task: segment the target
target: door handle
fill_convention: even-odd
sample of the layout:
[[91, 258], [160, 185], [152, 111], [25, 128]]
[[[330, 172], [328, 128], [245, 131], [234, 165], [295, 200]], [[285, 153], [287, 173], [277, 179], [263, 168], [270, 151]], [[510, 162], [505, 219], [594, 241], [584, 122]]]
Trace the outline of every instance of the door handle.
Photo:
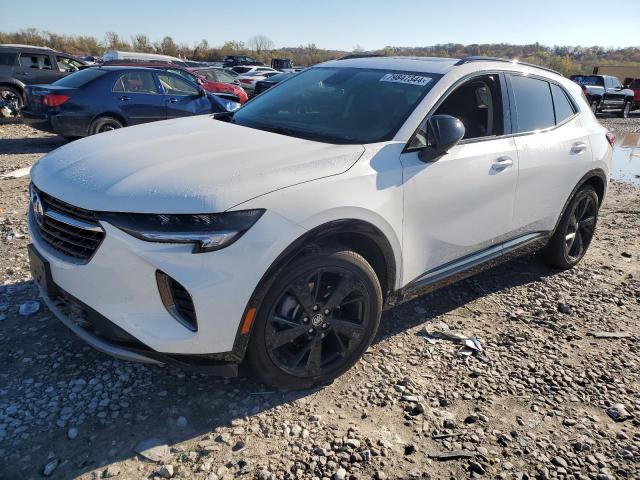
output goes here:
[[177, 103], [178, 100], [175, 98], [172, 97], [167, 100], [170, 103]]
[[502, 156], [494, 160], [492, 167], [493, 170], [501, 171], [513, 165], [513, 161], [510, 157], [506, 156]]
[[587, 145], [583, 142], [577, 142], [572, 145], [570, 152], [570, 154], [575, 155], [580, 154], [586, 151], [587, 149]]
[[121, 96], [120, 99], [121, 101], [126, 102], [130, 100], [130, 97], [126, 96]]

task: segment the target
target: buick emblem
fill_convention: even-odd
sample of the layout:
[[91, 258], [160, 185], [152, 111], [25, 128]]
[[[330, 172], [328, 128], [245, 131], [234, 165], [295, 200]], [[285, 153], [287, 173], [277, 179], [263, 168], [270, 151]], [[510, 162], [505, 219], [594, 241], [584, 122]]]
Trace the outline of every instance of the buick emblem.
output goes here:
[[42, 227], [44, 216], [44, 209], [40, 198], [38, 194], [35, 190], [32, 190], [31, 197], [31, 205], [34, 218], [38, 226]]
[[323, 314], [322, 313], [318, 313], [312, 316], [311, 322], [314, 327], [318, 327], [324, 323], [325, 318]]

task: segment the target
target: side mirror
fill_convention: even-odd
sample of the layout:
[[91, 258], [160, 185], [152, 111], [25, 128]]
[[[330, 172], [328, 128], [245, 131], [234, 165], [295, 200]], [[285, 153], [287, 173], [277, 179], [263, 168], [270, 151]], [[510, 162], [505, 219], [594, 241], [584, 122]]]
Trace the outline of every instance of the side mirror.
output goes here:
[[424, 149], [420, 151], [420, 159], [426, 162], [434, 161], [443, 155], [463, 138], [465, 134], [465, 128], [462, 122], [453, 116], [442, 114], [431, 116], [427, 121], [427, 145]]
[[204, 89], [200, 87], [199, 92], [196, 96], [197, 98], [201, 98], [207, 95]]

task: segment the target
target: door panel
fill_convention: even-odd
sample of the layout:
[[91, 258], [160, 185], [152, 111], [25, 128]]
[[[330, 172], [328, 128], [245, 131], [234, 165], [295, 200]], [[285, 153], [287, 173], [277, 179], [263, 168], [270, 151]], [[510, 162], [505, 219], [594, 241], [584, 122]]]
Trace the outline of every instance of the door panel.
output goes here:
[[410, 260], [403, 263], [403, 275], [404, 283], [411, 281], [425, 272], [465, 256], [496, 245], [513, 236], [510, 230], [517, 177], [518, 159], [515, 141], [512, 137], [458, 144], [436, 162], [426, 163], [420, 160], [417, 152], [403, 154], [401, 158], [404, 174], [404, 212], [403, 257]]
[[120, 76], [115, 83], [112, 90], [112, 94], [128, 124], [133, 125], [166, 119], [167, 113], [166, 104], [162, 95], [158, 94], [158, 88], [155, 77], [151, 72], [137, 71], [133, 72], [128, 72]]
[[574, 187], [592, 163], [592, 153], [589, 140], [580, 126], [580, 121], [577, 117], [567, 123], [553, 130], [516, 137], [519, 161], [519, 173], [513, 224], [513, 229], [522, 233], [553, 230], [565, 203]]

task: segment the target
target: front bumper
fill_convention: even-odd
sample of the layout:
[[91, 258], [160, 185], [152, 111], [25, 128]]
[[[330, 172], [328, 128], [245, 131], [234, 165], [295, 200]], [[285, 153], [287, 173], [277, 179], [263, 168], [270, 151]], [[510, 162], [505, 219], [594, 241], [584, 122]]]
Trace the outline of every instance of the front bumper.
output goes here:
[[[303, 229], [274, 213], [268, 212], [239, 240], [225, 249], [209, 253], [193, 254], [191, 245], [152, 243], [136, 239], [105, 222], [101, 222], [106, 236], [89, 262], [81, 262], [56, 251], [41, 237], [30, 212], [28, 224], [34, 249], [49, 265], [52, 282], [70, 297], [116, 326], [141, 344], [132, 349], [80, 331], [56, 304], [56, 300], [45, 296], [45, 302], [64, 324], [95, 348], [111, 355], [129, 360], [197, 364], [236, 364], [243, 359], [246, 341], [238, 341], [239, 326], [250, 299], [263, 274], [286, 247], [289, 240], [297, 238], [304, 233]], [[169, 313], [162, 301], [156, 279], [158, 269], [182, 284], [191, 295], [198, 320], [198, 331], [190, 330]]]

